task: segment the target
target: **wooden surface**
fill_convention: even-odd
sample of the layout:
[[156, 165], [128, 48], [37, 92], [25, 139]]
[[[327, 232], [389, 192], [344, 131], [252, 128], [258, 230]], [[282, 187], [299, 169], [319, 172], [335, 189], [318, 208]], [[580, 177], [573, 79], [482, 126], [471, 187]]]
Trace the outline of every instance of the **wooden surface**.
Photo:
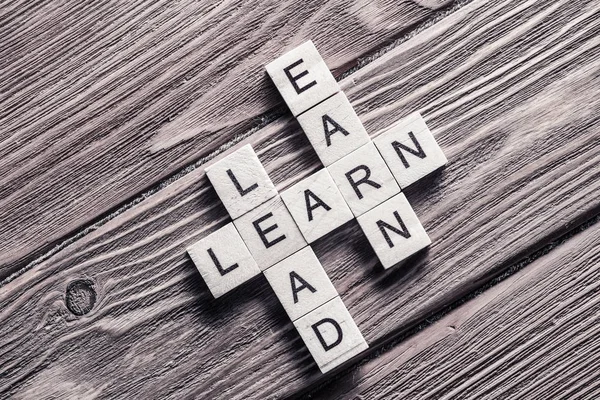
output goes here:
[[373, 3], [355, 0], [334, 1], [286, 1], [224, 2], [183, 0], [41, 1], [22, 0], [1, 6], [0, 17], [0, 148], [0, 279], [96, 218], [190, 163], [214, 152], [220, 146], [259, 124], [265, 113], [283, 105], [264, 69], [264, 65], [307, 39], [312, 39], [337, 76], [358, 59], [404, 33], [405, 29], [428, 18], [450, 0], [384, 0]]
[[379, 357], [361, 365], [310, 396], [315, 399], [483, 399], [597, 399], [600, 395], [600, 296], [600, 223], [586, 230], [543, 257], [482, 294], [408, 340], [382, 353]]
[[[597, 193], [600, 185], [600, 116], [599, 5], [594, 1], [491, 1], [477, 0], [345, 79], [341, 84], [370, 133], [415, 110], [421, 111], [449, 160], [447, 168], [406, 193], [434, 243], [429, 250], [404, 268], [384, 272], [355, 221], [315, 245], [315, 251], [374, 351], [435, 311], [471, 292], [521, 258], [600, 211]], [[262, 278], [219, 300], [213, 300], [185, 253], [185, 247], [227, 222], [226, 214], [200, 167], [57, 254], [3, 285], [0, 294], [0, 392], [21, 399], [38, 395], [124, 397], [272, 398], [305, 391], [323, 379], [271, 290]], [[317, 158], [296, 123], [285, 117], [272, 123], [236, 146], [252, 142], [279, 191], [319, 168]]]

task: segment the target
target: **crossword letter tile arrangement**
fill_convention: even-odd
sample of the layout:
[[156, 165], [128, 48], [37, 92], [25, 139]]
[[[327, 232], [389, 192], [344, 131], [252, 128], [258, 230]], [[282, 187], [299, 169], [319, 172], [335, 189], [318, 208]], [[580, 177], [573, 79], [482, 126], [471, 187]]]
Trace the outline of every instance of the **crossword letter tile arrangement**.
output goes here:
[[324, 236], [355, 217], [385, 269], [398, 264], [429, 245], [431, 241], [401, 190], [446, 164], [447, 160], [420, 114], [416, 112], [392, 125], [372, 142], [361, 122], [312, 42], [308, 41], [267, 65], [266, 69], [290, 109], [299, 122], [325, 168], [297, 183], [279, 195], [251, 146], [246, 145], [206, 169], [206, 173], [230, 215], [234, 220], [186, 249], [214, 297], [219, 297], [254, 277], [262, 271], [322, 372], [326, 373], [367, 349], [368, 345], [309, 244]]

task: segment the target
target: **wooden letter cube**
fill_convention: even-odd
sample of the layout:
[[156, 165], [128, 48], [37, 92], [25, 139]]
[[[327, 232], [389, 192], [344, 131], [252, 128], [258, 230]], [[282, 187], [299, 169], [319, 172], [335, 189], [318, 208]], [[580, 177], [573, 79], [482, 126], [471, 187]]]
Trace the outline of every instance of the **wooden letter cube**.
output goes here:
[[295, 117], [341, 90], [338, 84], [312, 42], [308, 41], [288, 52], [267, 65], [265, 68]]
[[311, 243], [345, 223], [353, 219], [353, 215], [333, 180], [326, 169], [323, 169], [299, 182], [281, 194], [283, 200], [307, 242]]
[[375, 144], [395, 177], [401, 188], [405, 188], [439, 168], [447, 164], [447, 159], [419, 113], [415, 112], [392, 126], [374, 140]]
[[328, 166], [369, 142], [370, 138], [343, 91], [338, 93], [298, 116], [298, 120], [324, 166]]
[[190, 246], [187, 251], [207, 285], [213, 296], [217, 298], [259, 274], [260, 270], [233, 224], [230, 223]]
[[329, 371], [360, 353], [368, 348], [367, 344], [357, 326], [340, 298], [337, 297], [294, 322], [295, 326], [317, 364], [323, 374]]
[[319, 261], [311, 248], [308, 246], [297, 252], [264, 271], [266, 277], [291, 320], [294, 321], [337, 296], [337, 292]]
[[307, 245], [301, 233], [280, 197], [277, 196], [233, 221], [235, 225], [259, 267], [263, 271], [274, 264], [299, 250]]
[[209, 167], [205, 170], [208, 177], [232, 219], [236, 218], [255, 208], [269, 199], [277, 195], [277, 191], [259, 160], [252, 147], [248, 144]]
[[355, 216], [359, 216], [393, 196], [399, 193], [400, 189], [398, 185], [380, 154], [371, 142], [331, 165], [327, 168], [347, 203]]
[[382, 264], [387, 269], [397, 264], [430, 245], [431, 241], [417, 217], [405, 196], [401, 193], [357, 218], [359, 224]]

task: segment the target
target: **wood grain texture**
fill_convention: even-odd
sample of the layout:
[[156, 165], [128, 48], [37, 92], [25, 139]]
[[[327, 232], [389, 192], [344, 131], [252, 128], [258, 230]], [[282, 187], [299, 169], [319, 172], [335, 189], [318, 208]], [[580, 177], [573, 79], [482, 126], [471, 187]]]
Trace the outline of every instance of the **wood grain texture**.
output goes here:
[[[433, 242], [431, 248], [402, 268], [384, 272], [355, 221], [347, 224], [334, 234], [316, 242], [313, 249], [373, 349], [498, 274], [516, 260], [599, 211], [600, 164], [600, 65], [599, 4], [592, 0], [475, 1], [341, 82], [368, 131], [372, 133], [415, 110], [420, 110], [450, 162], [446, 168], [406, 193]], [[96, 394], [102, 397], [184, 398], [273, 398], [291, 394], [323, 379], [266, 281], [261, 278], [218, 300], [213, 300], [185, 253], [185, 247], [228, 222], [227, 215], [200, 168], [0, 288], [0, 390], [18, 399], [42, 393], [60, 397]], [[316, 156], [295, 121], [281, 119], [249, 138], [279, 191], [320, 168]], [[83, 298], [81, 307], [64, 299]], [[65, 292], [75, 280], [77, 293]]]
[[596, 399], [600, 393], [600, 295], [600, 224], [597, 223], [515, 274], [454, 311], [434, 324], [399, 345], [388, 350], [377, 358], [361, 365], [312, 395], [313, 399], [515, 399]]
[[265, 112], [283, 104], [264, 70], [264, 65], [307, 39], [313, 39], [329, 66], [339, 75], [360, 57], [402, 34], [409, 27], [428, 18], [450, 0], [306, 1], [238, 1], [184, 0], [38, 1], [25, 0], [3, 5], [0, 14], [0, 158], [0, 279], [81, 227], [184, 166], [217, 150], [220, 146], [256, 125]]

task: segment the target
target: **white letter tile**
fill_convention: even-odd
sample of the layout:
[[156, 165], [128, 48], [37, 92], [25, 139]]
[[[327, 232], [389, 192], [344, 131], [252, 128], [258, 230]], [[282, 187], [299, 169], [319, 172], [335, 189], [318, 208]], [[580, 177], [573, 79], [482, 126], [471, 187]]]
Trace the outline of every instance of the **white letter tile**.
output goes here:
[[441, 167], [447, 163], [447, 159], [419, 113], [415, 112], [392, 126], [374, 140], [375, 144], [395, 177], [401, 188], [405, 188]]
[[358, 216], [364, 213], [400, 192], [400, 188], [392, 175], [383, 159], [372, 142], [371, 142], [326, 168], [335, 182], [354, 215]]
[[221, 160], [210, 166], [205, 170], [209, 179], [232, 219], [236, 218], [255, 208], [269, 199], [277, 195], [277, 191], [249, 143]]
[[340, 298], [337, 297], [294, 322], [295, 326], [323, 374], [329, 371], [367, 349], [368, 346], [357, 326]]
[[306, 178], [283, 192], [281, 196], [307, 242], [311, 243], [352, 219], [353, 215], [330, 175], [326, 169], [323, 169]]
[[190, 246], [187, 251], [207, 285], [213, 296], [217, 298], [233, 289], [259, 274], [260, 270], [233, 224], [230, 223]]
[[343, 92], [338, 93], [300, 115], [297, 119], [320, 159], [325, 167], [331, 164], [371, 141], [360, 120]]
[[288, 52], [267, 65], [265, 68], [295, 117], [341, 90], [338, 84], [312, 42], [308, 41]]
[[280, 197], [277, 196], [233, 221], [235, 225], [259, 267], [263, 271], [274, 264], [306, 246], [307, 244], [293, 219]]
[[357, 218], [358, 222], [385, 269], [392, 267], [431, 244], [431, 241], [417, 217], [405, 196], [401, 193]]
[[297, 252], [264, 271], [266, 277], [291, 320], [294, 321], [337, 296], [337, 292], [310, 246], [308, 246]]

